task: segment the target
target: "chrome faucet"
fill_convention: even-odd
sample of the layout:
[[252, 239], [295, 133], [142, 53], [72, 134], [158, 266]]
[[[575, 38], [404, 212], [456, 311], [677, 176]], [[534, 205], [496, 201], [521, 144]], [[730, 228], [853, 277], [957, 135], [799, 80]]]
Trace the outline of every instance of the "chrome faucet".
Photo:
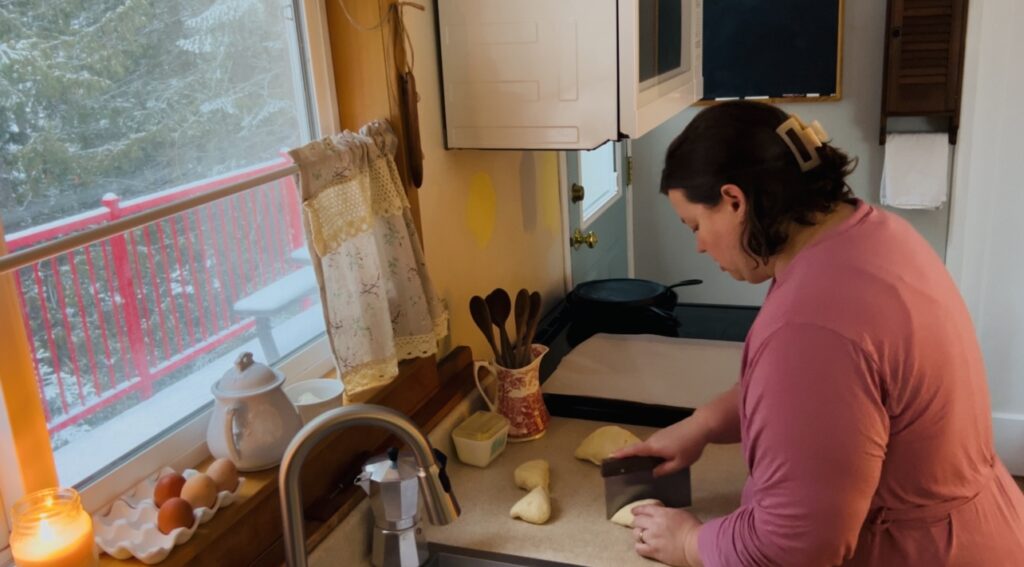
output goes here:
[[[419, 487], [426, 497], [426, 506], [432, 524], [447, 525], [459, 516], [460, 510], [443, 470], [443, 465], [439, 465], [429, 441], [406, 416], [392, 409], [381, 406], [366, 404], [355, 404], [327, 412], [317, 417], [302, 428], [286, 449], [279, 474], [279, 488], [282, 513], [286, 559], [289, 567], [307, 567], [304, 532], [301, 491], [299, 484], [301, 467], [311, 450], [329, 434], [353, 426], [375, 426], [384, 428], [398, 437], [408, 445], [415, 459]], [[419, 528], [414, 522], [411, 527], [414, 534]]]

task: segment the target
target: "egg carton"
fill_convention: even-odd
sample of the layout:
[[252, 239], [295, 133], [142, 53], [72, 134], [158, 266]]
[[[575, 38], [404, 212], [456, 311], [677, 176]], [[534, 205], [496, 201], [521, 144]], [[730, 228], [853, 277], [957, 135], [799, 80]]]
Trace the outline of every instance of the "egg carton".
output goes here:
[[[163, 475], [177, 472], [169, 467], [165, 467], [143, 480], [100, 512], [93, 516], [96, 544], [105, 552], [115, 558], [121, 560], [133, 557], [148, 565], [158, 563], [165, 559], [174, 546], [187, 542], [199, 527], [211, 519], [219, 509], [226, 507], [239, 500], [245, 478], [240, 476], [235, 491], [219, 491], [213, 507], [200, 507], [193, 510], [194, 519], [191, 526], [176, 528], [166, 535], [157, 528], [158, 509], [153, 500], [154, 488], [158, 479]], [[187, 480], [200, 472], [193, 469], [187, 469], [181, 473]]]

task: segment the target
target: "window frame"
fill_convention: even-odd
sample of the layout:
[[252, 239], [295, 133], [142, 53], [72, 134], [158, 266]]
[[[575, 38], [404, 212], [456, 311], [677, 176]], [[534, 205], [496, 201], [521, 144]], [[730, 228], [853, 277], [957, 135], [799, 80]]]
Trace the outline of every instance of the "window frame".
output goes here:
[[[6, 517], [6, 512], [0, 514], [0, 565], [5, 565], [13, 563], [13, 557], [12, 557], [9, 545], [9, 528]], [[0, 506], [6, 509], [1, 496], [0, 498]]]
[[[80, 490], [84, 507], [91, 513], [96, 511], [150, 473], [165, 465], [180, 469], [194, 466], [209, 457], [206, 441], [206, 430], [212, 411], [212, 399], [201, 412]], [[318, 136], [329, 135], [340, 131], [340, 125], [325, 0], [291, 0], [299, 54], [303, 59], [303, 76], [313, 122], [319, 129]], [[0, 566], [12, 562], [9, 545], [10, 524], [8, 502], [12, 503], [24, 495], [23, 469], [16, 456], [14, 437], [6, 404], [0, 389]], [[326, 375], [334, 369], [334, 362], [327, 337], [326, 333], [273, 366], [288, 377], [287, 384]], [[166, 455], [178, 455], [168, 463]], [[5, 234], [0, 224], [0, 239]]]
[[[18, 463], [13, 444], [13, 436], [6, 410], [6, 403], [3, 390], [0, 388], [0, 565], [7, 565], [13, 562], [13, 558], [11, 554], [9, 545], [10, 527], [12, 520], [8, 516], [11, 512], [5, 502], [4, 495], [14, 494], [19, 490], [15, 481], [13, 472], [6, 469], [15, 468], [4, 463]], [[20, 476], [22, 471], [18, 470], [15, 475]], [[2, 227], [0, 227], [0, 236], [2, 236]]]

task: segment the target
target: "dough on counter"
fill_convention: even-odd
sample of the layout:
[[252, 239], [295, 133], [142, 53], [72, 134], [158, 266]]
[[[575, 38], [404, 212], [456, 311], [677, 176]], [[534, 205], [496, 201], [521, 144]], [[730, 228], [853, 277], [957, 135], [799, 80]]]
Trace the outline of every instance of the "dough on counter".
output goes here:
[[551, 512], [550, 498], [543, 487], [538, 486], [532, 490], [512, 507], [510, 511], [510, 516], [534, 524], [544, 524], [550, 518]]
[[514, 481], [517, 486], [530, 492], [537, 487], [543, 487], [547, 492], [550, 488], [550, 467], [548, 461], [541, 459], [536, 459], [520, 464], [514, 471]]
[[628, 504], [619, 509], [609, 520], [616, 524], [631, 528], [633, 527], [634, 517], [632, 513], [632, 509], [638, 506], [648, 505], [652, 504], [657, 505], [663, 505], [662, 501], [655, 499], [643, 499]]
[[615, 451], [641, 441], [641, 440], [632, 433], [618, 426], [604, 426], [594, 431], [579, 445], [574, 454], [577, 459], [588, 460], [598, 465]]

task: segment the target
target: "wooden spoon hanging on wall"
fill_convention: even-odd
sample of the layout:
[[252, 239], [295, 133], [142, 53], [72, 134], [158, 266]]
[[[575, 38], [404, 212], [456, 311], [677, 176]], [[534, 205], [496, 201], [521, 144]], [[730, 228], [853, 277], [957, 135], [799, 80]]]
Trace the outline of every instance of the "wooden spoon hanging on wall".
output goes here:
[[422, 185], [423, 177], [423, 156], [419, 126], [418, 109], [419, 95], [416, 89], [415, 78], [411, 71], [406, 71], [401, 74], [400, 79], [402, 114], [405, 125], [405, 145], [410, 181], [417, 189]]

